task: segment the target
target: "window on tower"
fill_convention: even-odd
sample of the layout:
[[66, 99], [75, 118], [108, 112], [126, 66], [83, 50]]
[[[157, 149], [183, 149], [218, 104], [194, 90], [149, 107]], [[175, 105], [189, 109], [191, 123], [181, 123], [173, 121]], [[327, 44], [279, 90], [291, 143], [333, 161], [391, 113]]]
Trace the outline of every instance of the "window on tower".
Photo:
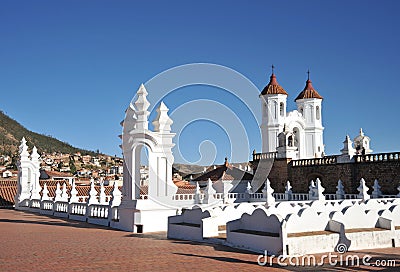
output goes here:
[[284, 114], [284, 104], [282, 101], [280, 104], [280, 116], [282, 116], [283, 118]]
[[316, 119], [319, 120], [320, 120], [320, 107], [318, 106], [316, 106]]

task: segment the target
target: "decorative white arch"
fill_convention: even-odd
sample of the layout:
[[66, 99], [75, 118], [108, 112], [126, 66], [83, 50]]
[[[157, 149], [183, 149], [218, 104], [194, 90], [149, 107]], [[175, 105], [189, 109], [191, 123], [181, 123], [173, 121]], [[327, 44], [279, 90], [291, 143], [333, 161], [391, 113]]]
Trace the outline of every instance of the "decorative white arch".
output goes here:
[[122, 147], [124, 158], [124, 176], [122, 205], [123, 207], [134, 201], [140, 200], [140, 151], [145, 146], [148, 150], [149, 175], [148, 190], [148, 197], [147, 199], [162, 203], [164, 198], [170, 198], [177, 193], [177, 189], [172, 180], [172, 166], [174, 159], [172, 152], [173, 143], [172, 138], [176, 135], [170, 131], [172, 122], [167, 113], [168, 109], [162, 101], [157, 109], [158, 114], [153, 123], [154, 127], [154, 131], [148, 130], [148, 119], [149, 113], [147, 110], [151, 104], [146, 100], [147, 92], [143, 84], [142, 84], [137, 92], [137, 98], [135, 102], [130, 104], [126, 112], [125, 120], [121, 123], [123, 126], [122, 143]]

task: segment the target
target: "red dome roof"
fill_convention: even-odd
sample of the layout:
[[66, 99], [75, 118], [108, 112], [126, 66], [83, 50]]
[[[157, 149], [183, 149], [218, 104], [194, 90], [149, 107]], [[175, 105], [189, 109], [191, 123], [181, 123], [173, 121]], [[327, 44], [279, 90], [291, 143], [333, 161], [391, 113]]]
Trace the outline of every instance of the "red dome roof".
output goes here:
[[266, 87], [265, 87], [261, 93], [261, 95], [274, 94], [281, 94], [288, 95], [286, 91], [279, 85], [276, 79], [276, 76], [272, 73], [271, 78], [270, 76], [270, 81]]
[[323, 97], [313, 88], [312, 83], [310, 79], [309, 78], [306, 82], [306, 85], [302, 92], [299, 94], [295, 100], [312, 98], [323, 99]]

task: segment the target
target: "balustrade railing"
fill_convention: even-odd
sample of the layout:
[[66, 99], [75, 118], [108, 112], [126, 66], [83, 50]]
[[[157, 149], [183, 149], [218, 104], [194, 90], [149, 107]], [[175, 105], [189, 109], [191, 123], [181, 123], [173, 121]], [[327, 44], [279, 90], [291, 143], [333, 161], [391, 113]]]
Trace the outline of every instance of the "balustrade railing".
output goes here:
[[359, 163], [362, 162], [371, 162], [390, 161], [396, 161], [400, 160], [400, 152], [394, 152], [390, 153], [380, 153], [374, 154], [358, 155], [354, 156], [355, 160], [355, 162]]
[[255, 161], [267, 159], [275, 159], [277, 154], [277, 152], [268, 152], [266, 153], [259, 153], [253, 154], [253, 161]]
[[67, 202], [55, 202], [54, 205], [54, 210], [55, 212], [68, 213], [68, 207], [69, 203]]
[[74, 215], [78, 215], [85, 216], [86, 214], [87, 204], [85, 203], [70, 203], [70, 213]]
[[322, 158], [304, 159], [296, 160], [292, 160], [290, 163], [295, 167], [302, 166], [306, 166], [325, 165], [329, 165], [336, 164], [337, 162], [337, 157], [335, 156], [326, 156]]
[[32, 199], [30, 202], [30, 207], [33, 208], [39, 208], [40, 210], [41, 204], [39, 199], [38, 199]]
[[92, 217], [103, 218], [107, 219], [108, 217], [109, 210], [109, 206], [107, 205], [95, 204], [91, 204], [93, 205], [89, 205], [89, 216]]
[[51, 200], [42, 200], [41, 203], [41, 209], [44, 210], [53, 210], [54, 204], [55, 203]]

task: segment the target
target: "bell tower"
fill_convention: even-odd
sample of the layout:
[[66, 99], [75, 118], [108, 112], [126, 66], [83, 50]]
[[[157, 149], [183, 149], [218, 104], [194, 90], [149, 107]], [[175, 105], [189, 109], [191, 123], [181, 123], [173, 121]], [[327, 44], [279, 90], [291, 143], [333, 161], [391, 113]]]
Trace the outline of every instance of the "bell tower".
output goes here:
[[278, 83], [276, 77], [274, 73], [274, 67], [272, 64], [272, 73], [268, 85], [264, 88], [259, 97], [260, 97], [262, 110], [262, 122], [261, 126], [262, 136], [262, 152], [276, 152], [278, 145], [278, 134], [283, 131], [283, 128], [285, 124], [286, 114], [287, 98], [288, 94]]
[[322, 125], [322, 101], [323, 97], [315, 90], [310, 79], [310, 73], [308, 70], [308, 78], [306, 82], [306, 85], [302, 92], [299, 94], [295, 100], [297, 107], [298, 112], [302, 115], [305, 123], [305, 144], [303, 145], [305, 149], [301, 157], [305, 158], [309, 158], [322, 157], [324, 153], [323, 134], [324, 127]]

